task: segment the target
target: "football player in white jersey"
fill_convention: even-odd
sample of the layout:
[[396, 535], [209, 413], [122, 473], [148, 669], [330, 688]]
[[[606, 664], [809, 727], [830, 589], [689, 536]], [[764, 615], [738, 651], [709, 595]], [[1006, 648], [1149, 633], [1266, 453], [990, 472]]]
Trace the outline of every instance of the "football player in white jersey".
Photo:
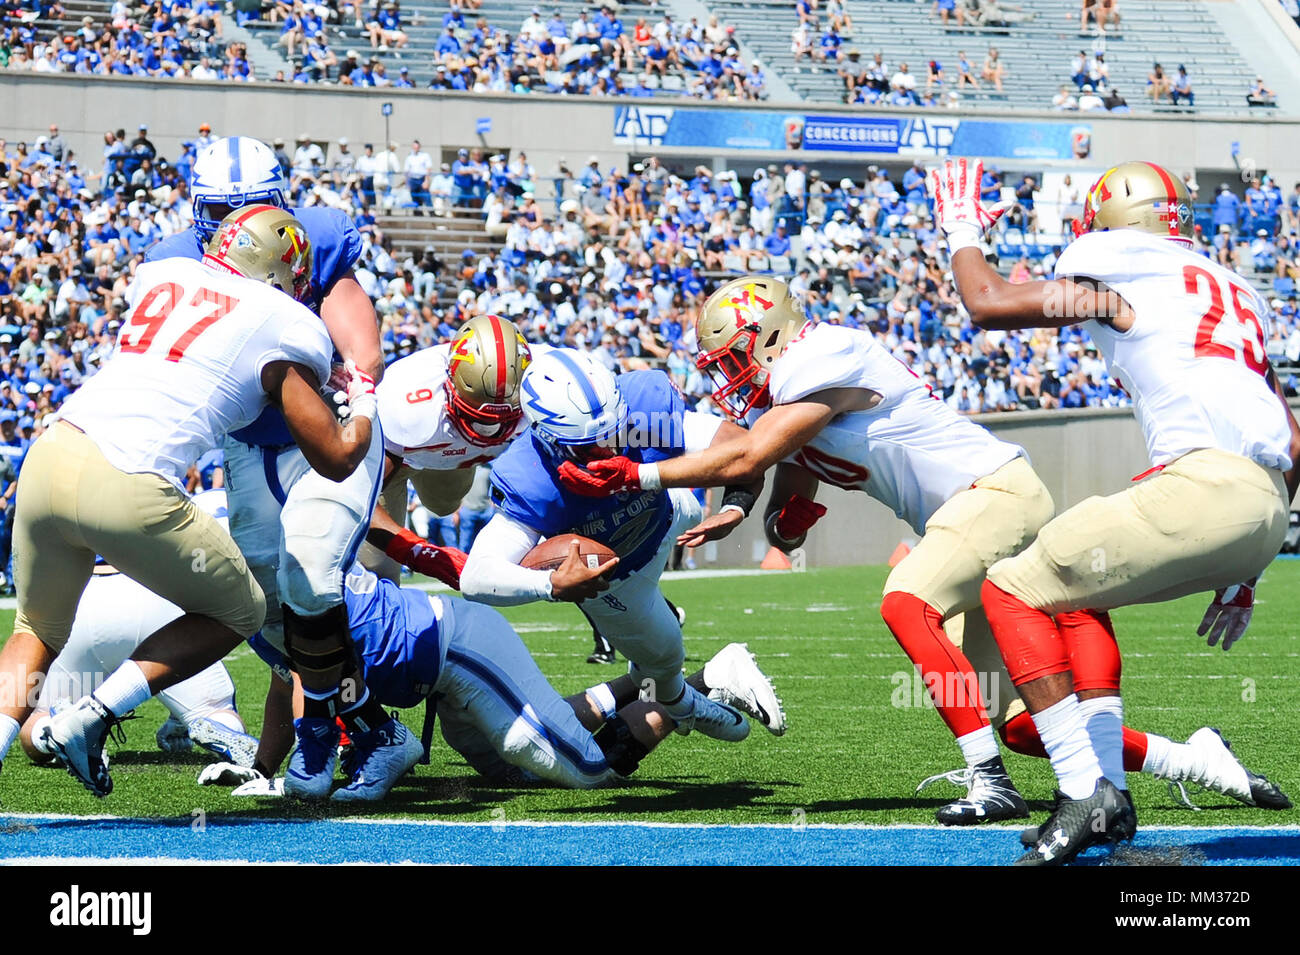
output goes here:
[[[35, 707], [22, 728], [21, 741], [29, 756], [40, 763], [52, 759], [53, 754], [42, 748], [41, 734], [53, 708], [70, 704], [98, 686], [105, 676], [115, 670], [146, 637], [182, 615], [182, 610], [107, 564], [99, 563], [81, 598], [67, 644], [51, 664]], [[157, 732], [158, 747], [168, 752], [186, 752], [195, 743], [229, 762], [251, 767], [259, 740], [247, 734], [235, 706], [235, 687], [223, 664], [218, 662], [158, 695], [170, 715]], [[214, 488], [194, 495], [194, 503], [228, 529], [226, 491]]]
[[[934, 175], [938, 220], [947, 236], [958, 290], [975, 324], [998, 330], [1082, 323], [1135, 403], [1153, 468], [1120, 494], [1087, 499], [1048, 522], [1023, 553], [992, 565], [982, 591], [983, 605], [1009, 672], [1031, 715], [1059, 780], [1060, 800], [1020, 863], [1033, 865], [1066, 863], [1087, 846], [1131, 838], [1137, 824], [1123, 773], [1119, 653], [1107, 610], [1213, 590], [1215, 596], [1197, 632], [1227, 649], [1243, 634], [1250, 617], [1256, 578], [1280, 550], [1299, 474], [1300, 430], [1264, 351], [1271, 317], [1268, 304], [1246, 281], [1192, 251], [1192, 203], [1184, 183], [1157, 164], [1130, 161], [1106, 171], [1089, 191], [1078, 236], [1057, 259], [1054, 280], [1013, 285], [1002, 279], [984, 259], [979, 242], [999, 213], [979, 203], [980, 162], [948, 161]], [[1062, 614], [1071, 615], [1072, 627], [1060, 627]]]
[[[226, 217], [201, 262], [177, 259], [141, 265], [127, 294], [131, 309], [111, 361], [64, 405], [59, 421], [31, 447], [20, 480], [14, 539], [19, 604], [13, 635], [0, 654], [0, 685], [22, 687], [30, 674], [43, 674], [66, 641], [96, 554], [186, 612], [148, 638], [98, 689], [52, 719], [41, 736], [73, 775], [96, 796], [106, 796], [113, 786], [101, 751], [108, 731], [120, 717], [156, 693], [204, 669], [259, 629], [265, 614], [265, 597], [229, 534], [183, 492], [187, 466], [229, 431], [252, 422], [271, 402], [281, 408], [298, 443], [317, 472], [335, 481], [348, 477], [370, 449], [376, 405], [369, 377], [350, 369], [347, 384], [353, 417], [342, 426], [318, 391], [331, 375], [332, 343], [319, 319], [293, 299], [307, 290], [311, 265], [310, 244], [296, 219], [283, 210], [252, 205]], [[34, 701], [0, 699], [0, 755], [6, 753]]]
[[520, 382], [535, 350], [547, 350], [548, 346], [528, 345], [512, 321], [486, 314], [467, 321], [451, 343], [422, 350], [392, 363], [376, 391], [384, 433], [383, 505], [375, 509], [367, 541], [393, 560], [459, 588], [459, 573], [464, 564], [464, 554], [453, 548], [434, 547], [404, 526], [409, 479], [423, 505], [440, 516], [454, 512], [472, 484], [475, 465], [496, 459], [527, 426], [520, 405]]
[[[985, 705], [979, 687], [994, 686], [1003, 665], [980, 606], [980, 588], [990, 565], [1025, 548], [1054, 511], [1052, 499], [1019, 447], [997, 439], [984, 428], [955, 413], [865, 331], [806, 323], [800, 302], [782, 281], [748, 276], [723, 285], [707, 300], [697, 320], [698, 366], [715, 381], [715, 402], [751, 427], [740, 440], [649, 466], [617, 458], [560, 468], [561, 481], [581, 493], [611, 493], [627, 487], [712, 485], [745, 480], [779, 463], [765, 519], [768, 540], [785, 551], [797, 547], [826, 509], [812, 501], [819, 481], [867, 492], [908, 522], [922, 539], [888, 577], [880, 610], [893, 635], [920, 670], [940, 714], [956, 738], [966, 762], [967, 796], [937, 810], [940, 823], [962, 825], [1027, 816], [1028, 809], [1007, 774], [998, 751], [994, 725], [1014, 750], [1033, 753], [1039, 742], [1019, 700], [1007, 692]], [[1220, 743], [1201, 739], [1196, 746], [1169, 743], [1163, 772], [1250, 800], [1245, 772]], [[1131, 731], [1132, 761], [1140, 767], [1148, 735]]]

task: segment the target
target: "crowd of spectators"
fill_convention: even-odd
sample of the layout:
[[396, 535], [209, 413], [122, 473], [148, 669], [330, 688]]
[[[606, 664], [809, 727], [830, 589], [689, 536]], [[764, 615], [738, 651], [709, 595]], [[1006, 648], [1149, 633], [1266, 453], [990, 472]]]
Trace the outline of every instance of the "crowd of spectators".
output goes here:
[[[350, 86], [412, 88], [410, 62], [401, 63], [410, 38], [397, 0], [277, 0], [260, 5], [216, 0], [115, 0], [106, 22], [85, 15], [78, 23], [68, 19], [57, 0], [5, 0], [0, 10], [0, 69], [229, 81], [324, 82]], [[513, 35], [477, 14], [478, 0], [450, 0], [433, 53], [434, 74], [428, 88], [497, 92], [651, 96], [666, 90], [702, 99], [763, 100], [769, 95], [762, 61], [742, 59], [732, 26], [720, 24], [716, 16], [677, 22], [670, 11], [656, 17], [637, 16], [629, 27], [615, 5], [593, 5], [568, 22], [557, 7], [548, 15], [536, 6]], [[223, 40], [223, 14], [242, 24], [261, 23], [279, 27], [277, 40], [290, 68], [257, 78], [245, 44]], [[370, 53], [332, 48], [330, 35], [345, 25], [370, 45]]]
[[[335, 206], [351, 214], [363, 236], [356, 276], [376, 304], [384, 349], [391, 359], [446, 340], [471, 316], [491, 312], [515, 319], [528, 338], [585, 349], [612, 369], [663, 366], [696, 407], [709, 408], [708, 387], [690, 361], [694, 311], [726, 273], [753, 271], [787, 276], [814, 320], [865, 328], [960, 413], [1128, 404], [1081, 329], [984, 333], [971, 325], [955, 294], [945, 246], [934, 222], [924, 169], [918, 163], [900, 173], [868, 165], [860, 177], [829, 178], [799, 160], [758, 168], [749, 176], [707, 167], [673, 168], [653, 157], [626, 169], [602, 165], [597, 157], [539, 172], [522, 152], [490, 155], [462, 149], [453, 163], [440, 162], [418, 142], [356, 151], [346, 137], [325, 145], [303, 134], [293, 148], [278, 140], [275, 151], [291, 177], [294, 204]], [[67, 396], [110, 355], [125, 307], [123, 298], [133, 267], [147, 247], [189, 223], [188, 173], [195, 151], [213, 139], [205, 122], [177, 157], [159, 156], [145, 127], [107, 132], [100, 155], [76, 157], [56, 125], [32, 142], [0, 142], [0, 529], [10, 519], [13, 481], [27, 448]], [[1300, 323], [1295, 300], [1300, 184], [1286, 197], [1272, 178], [1263, 175], [1239, 193], [1227, 183], [1197, 209], [1200, 250], [1273, 288], [1279, 321], [1269, 345], [1273, 357], [1300, 362]], [[992, 240], [1013, 282], [1049, 275], [1064, 239], [1022, 246], [1007, 243], [1035, 233], [1039, 208], [1050, 202], [1077, 208], [1080, 190], [1069, 183], [1049, 198], [1031, 174], [1008, 179], [989, 167], [983, 186], [985, 199], [1015, 198], [1007, 232]], [[459, 253], [395, 247], [381, 215], [406, 208], [443, 215], [460, 208], [461, 216], [483, 217], [485, 240]], [[1184, 177], [1199, 203], [1199, 187], [1190, 174]]]

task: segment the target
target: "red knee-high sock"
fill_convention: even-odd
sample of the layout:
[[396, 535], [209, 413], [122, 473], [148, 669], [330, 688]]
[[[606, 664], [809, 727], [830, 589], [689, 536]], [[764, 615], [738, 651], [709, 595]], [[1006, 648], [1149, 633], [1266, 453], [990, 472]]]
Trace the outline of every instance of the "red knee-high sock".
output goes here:
[[[1014, 752], [1024, 755], [1043, 758], [1047, 755], [1030, 714], [1022, 712], [1001, 727], [999, 734], [1008, 748]], [[1126, 772], [1140, 772], [1144, 766], [1147, 750], [1147, 737], [1145, 733], [1124, 726], [1123, 731], [1123, 745], [1124, 768]]]
[[909, 659], [918, 666], [938, 712], [955, 737], [961, 737], [990, 724], [972, 665], [962, 652], [950, 641], [943, 630], [941, 613], [914, 595], [894, 591], [885, 595], [881, 607], [882, 617]]
[[1120, 688], [1122, 664], [1113, 626], [1108, 613], [1088, 610], [1058, 613], [1054, 620], [1067, 649], [1076, 693], [1089, 690], [1107, 690], [1117, 694]]
[[1013, 683], [1018, 687], [1039, 678], [1071, 670], [1067, 648], [1051, 617], [986, 580], [982, 586], [981, 598], [989, 624]]

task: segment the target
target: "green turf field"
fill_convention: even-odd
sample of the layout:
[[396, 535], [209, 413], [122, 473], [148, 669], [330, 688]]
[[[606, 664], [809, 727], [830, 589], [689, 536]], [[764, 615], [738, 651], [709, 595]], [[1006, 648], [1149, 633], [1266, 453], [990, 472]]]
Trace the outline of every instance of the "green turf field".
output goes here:
[[[588, 792], [535, 788], [489, 790], [437, 736], [431, 765], [419, 767], [375, 814], [458, 820], [516, 819], [735, 822], [931, 822], [934, 808], [958, 793], [943, 783], [916, 797], [912, 792], [921, 778], [962, 764], [956, 746], [935, 713], [893, 679], [909, 666], [877, 613], [885, 568], [871, 567], [665, 582], [665, 592], [686, 610], [687, 669], [693, 669], [728, 641], [747, 641], [785, 701], [791, 729], [778, 740], [756, 725], [749, 739], [737, 746], [672, 735], [626, 787]], [[1125, 684], [1128, 725], [1182, 739], [1204, 724], [1219, 726], [1247, 765], [1279, 782], [1294, 797], [1300, 794], [1300, 765], [1295, 761], [1300, 685], [1300, 562], [1278, 561], [1261, 585], [1253, 627], [1231, 653], [1209, 648], [1194, 634], [1207, 598], [1123, 610], [1114, 615], [1126, 661]], [[154, 746], [154, 731], [165, 716], [161, 705], [151, 701], [127, 727], [127, 744], [110, 748], [116, 790], [106, 800], [95, 800], [61, 770], [32, 768], [15, 745], [0, 775], [0, 812], [110, 813], [117, 815], [187, 816], [195, 810], [271, 817], [311, 813], [300, 805], [231, 798], [226, 791], [195, 786], [201, 757], [167, 757]], [[616, 674], [620, 668], [587, 665], [590, 634], [574, 607], [537, 603], [508, 613], [554, 685], [565, 694]], [[1131, 776], [1135, 798], [1146, 824], [1271, 824], [1300, 822], [1300, 809], [1274, 814], [1241, 806], [1213, 793], [1195, 797], [1208, 811], [1193, 812], [1172, 803], [1162, 782]], [[227, 661], [238, 688], [240, 710], [256, 733], [269, 672], [249, 651], [243, 650]], [[1007, 765], [1030, 801], [1050, 799], [1053, 780], [1046, 761], [1010, 755]], [[423, 709], [405, 717], [419, 732]], [[0, 624], [7, 633], [13, 611], [3, 611]]]

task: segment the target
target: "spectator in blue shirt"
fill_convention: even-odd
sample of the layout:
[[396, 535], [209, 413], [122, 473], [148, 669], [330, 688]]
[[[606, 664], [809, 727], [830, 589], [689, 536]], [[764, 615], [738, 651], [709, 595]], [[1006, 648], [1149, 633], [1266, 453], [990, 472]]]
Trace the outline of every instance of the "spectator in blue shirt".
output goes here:
[[1237, 231], [1241, 203], [1240, 199], [1232, 192], [1228, 184], [1222, 183], [1213, 203], [1213, 223], [1217, 232], [1221, 226], [1226, 225], [1230, 226], [1233, 233]]

